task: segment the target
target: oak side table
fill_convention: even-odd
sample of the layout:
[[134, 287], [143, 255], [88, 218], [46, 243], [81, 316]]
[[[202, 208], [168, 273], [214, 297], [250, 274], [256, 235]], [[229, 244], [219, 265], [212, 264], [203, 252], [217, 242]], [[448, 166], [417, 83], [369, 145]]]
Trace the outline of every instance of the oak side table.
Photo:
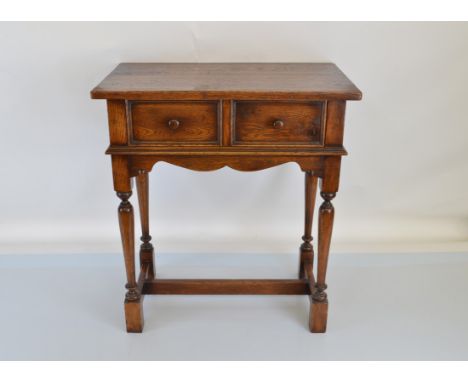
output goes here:
[[[142, 302], [145, 294], [222, 294], [309, 295], [311, 303], [309, 325], [311, 332], [326, 332], [328, 305], [326, 276], [334, 213], [332, 201], [338, 191], [341, 157], [347, 154], [343, 146], [344, 117], [346, 100], [361, 100], [361, 91], [332, 63], [230, 64], [121, 63], [90, 93], [93, 99], [106, 99], [109, 125], [110, 145], [106, 152], [111, 155], [114, 188], [122, 203], [117, 207], [127, 280], [124, 306], [127, 332], [142, 332], [143, 326]], [[225, 166], [242, 171], [255, 171], [294, 161], [305, 174], [305, 226], [300, 251], [298, 279], [156, 279], [153, 247], [149, 230], [148, 195], [148, 174], [159, 160], [197, 171], [217, 170]], [[135, 268], [134, 213], [131, 201], [133, 177], [136, 181], [141, 222], [140, 271], [137, 277]], [[323, 199], [318, 215], [317, 271], [313, 272], [314, 254], [311, 231], [318, 179], [320, 179], [320, 194]]]

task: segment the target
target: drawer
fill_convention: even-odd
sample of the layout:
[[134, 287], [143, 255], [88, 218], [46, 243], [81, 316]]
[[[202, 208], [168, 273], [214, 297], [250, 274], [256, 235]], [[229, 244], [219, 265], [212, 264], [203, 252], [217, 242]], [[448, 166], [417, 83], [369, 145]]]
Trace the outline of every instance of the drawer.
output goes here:
[[128, 103], [128, 109], [130, 136], [131, 142], [135, 144], [155, 145], [160, 144], [166, 145], [170, 144], [181, 145], [218, 145], [220, 142], [220, 121], [221, 115], [219, 102], [215, 101], [191, 101], [185, 102], [167, 101], [155, 102], [145, 101], [139, 102], [133, 101]]
[[324, 117], [324, 102], [313, 101], [309, 102], [289, 102], [238, 101], [234, 103], [233, 145], [273, 145], [294, 146], [298, 145], [305, 146], [319, 146], [323, 145]]

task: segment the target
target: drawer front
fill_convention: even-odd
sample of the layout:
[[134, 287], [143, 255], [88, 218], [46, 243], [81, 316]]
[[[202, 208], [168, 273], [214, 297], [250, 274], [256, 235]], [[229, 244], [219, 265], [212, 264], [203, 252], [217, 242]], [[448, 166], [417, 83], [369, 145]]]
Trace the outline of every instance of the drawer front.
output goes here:
[[233, 145], [251, 145], [294, 146], [298, 145], [305, 146], [322, 146], [324, 133], [324, 113], [325, 107], [323, 102], [311, 101], [313, 102], [275, 102], [239, 101], [234, 103], [234, 108]]
[[219, 145], [221, 136], [220, 131], [220, 121], [221, 115], [219, 102], [215, 101], [209, 102], [200, 102], [196, 101], [182, 102], [156, 102], [145, 101], [141, 102], [129, 102], [128, 110], [131, 142], [134, 144], [156, 145], [160, 144], [165, 145]]

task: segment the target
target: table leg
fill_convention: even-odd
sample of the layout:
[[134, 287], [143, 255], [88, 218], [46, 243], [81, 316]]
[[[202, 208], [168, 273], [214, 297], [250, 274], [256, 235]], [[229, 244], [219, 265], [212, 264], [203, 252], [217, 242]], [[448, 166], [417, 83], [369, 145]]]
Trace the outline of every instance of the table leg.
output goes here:
[[312, 294], [312, 300], [309, 325], [311, 332], [318, 333], [322, 333], [326, 331], [328, 308], [328, 300], [326, 291], [327, 285], [325, 282], [333, 224], [334, 218], [334, 208], [331, 201], [335, 196], [335, 193], [331, 193], [321, 192], [321, 196], [324, 200], [319, 210], [319, 216], [318, 223], [319, 227], [318, 238], [318, 250], [317, 273], [317, 279]]
[[311, 234], [312, 230], [312, 224], [315, 204], [317, 185], [318, 178], [314, 176], [311, 171], [305, 171], [305, 213], [304, 234], [302, 237], [303, 242], [300, 247], [300, 255], [299, 278], [302, 279], [306, 277], [305, 267], [309, 268], [308, 274], [312, 275], [314, 255], [312, 241], [313, 239]]
[[319, 210], [318, 223], [317, 273], [315, 278], [310, 281], [315, 283], [311, 287], [311, 307], [309, 321], [309, 327], [312, 332], [317, 333], [322, 333], [326, 332], [328, 311], [328, 297], [325, 291], [327, 287], [326, 281], [326, 277], [330, 246], [334, 219], [334, 208], [331, 201], [336, 195], [339, 185], [339, 181], [341, 157], [329, 157], [324, 159], [324, 168], [320, 184], [320, 194], [323, 200]]
[[140, 170], [136, 178], [136, 182], [139, 206], [142, 234], [141, 239], [142, 243], [140, 247], [140, 265], [142, 268], [144, 264], [148, 264], [148, 279], [155, 279], [154, 247], [151, 243], [152, 238], [149, 233], [149, 189], [148, 172], [144, 170]]
[[134, 216], [132, 204], [128, 200], [133, 192], [117, 192], [117, 196], [122, 200], [118, 209], [119, 223], [124, 256], [127, 278], [125, 302], [125, 312], [127, 332], [141, 332], [143, 328], [143, 321], [142, 302], [141, 295], [138, 289], [136, 280], [135, 269], [134, 236]]

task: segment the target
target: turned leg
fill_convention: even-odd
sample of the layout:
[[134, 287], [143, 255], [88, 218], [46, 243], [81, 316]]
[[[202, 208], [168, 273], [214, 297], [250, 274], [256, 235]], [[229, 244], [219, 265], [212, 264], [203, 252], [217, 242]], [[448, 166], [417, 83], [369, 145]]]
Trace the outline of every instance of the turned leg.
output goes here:
[[147, 279], [155, 279], [154, 247], [151, 243], [152, 238], [149, 233], [149, 191], [148, 172], [144, 170], [141, 170], [136, 177], [136, 182], [139, 206], [142, 234], [141, 239], [142, 243], [140, 247], [140, 266], [143, 267], [144, 265], [148, 265]]
[[117, 192], [117, 196], [122, 200], [118, 209], [119, 223], [124, 256], [125, 265], [127, 277], [127, 282], [126, 286], [127, 290], [125, 298], [125, 312], [127, 332], [142, 332], [143, 325], [142, 299], [138, 289], [136, 280], [135, 269], [134, 236], [134, 216], [132, 204], [128, 200], [133, 192]]
[[300, 255], [299, 276], [300, 280], [307, 277], [310, 278], [312, 274], [314, 253], [313, 250], [312, 239], [311, 231], [312, 233], [312, 226], [317, 186], [317, 177], [315, 177], [311, 171], [305, 171], [305, 213], [304, 234], [302, 237], [303, 242], [300, 247]]
[[321, 196], [324, 200], [319, 210], [318, 229], [318, 249], [317, 272], [316, 282], [312, 291], [312, 300], [309, 324], [310, 330], [315, 333], [324, 333], [326, 330], [328, 310], [328, 301], [326, 291], [327, 286], [325, 282], [333, 224], [334, 216], [334, 208], [331, 201], [335, 196], [335, 193], [321, 192]]

